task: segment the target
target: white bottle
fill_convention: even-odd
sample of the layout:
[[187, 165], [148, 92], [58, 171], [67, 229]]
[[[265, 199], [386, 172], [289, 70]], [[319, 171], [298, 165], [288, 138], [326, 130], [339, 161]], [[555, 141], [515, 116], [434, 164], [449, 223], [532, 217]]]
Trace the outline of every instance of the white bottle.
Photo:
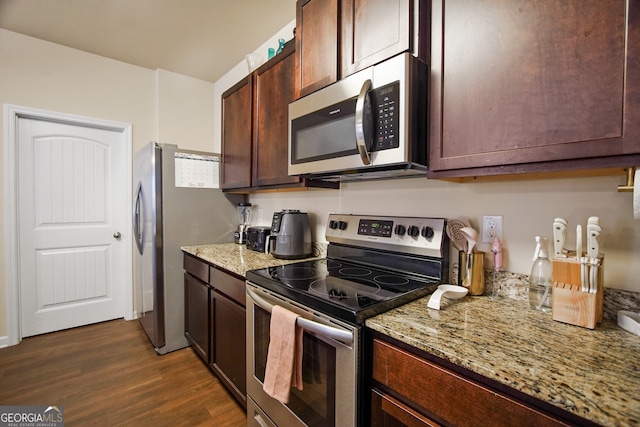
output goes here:
[[547, 239], [536, 236], [535, 240], [537, 244], [533, 259], [534, 261], [529, 278], [529, 301], [531, 308], [545, 312], [552, 312], [552, 290], [553, 286], [552, 279], [552, 265], [548, 256], [548, 246]]

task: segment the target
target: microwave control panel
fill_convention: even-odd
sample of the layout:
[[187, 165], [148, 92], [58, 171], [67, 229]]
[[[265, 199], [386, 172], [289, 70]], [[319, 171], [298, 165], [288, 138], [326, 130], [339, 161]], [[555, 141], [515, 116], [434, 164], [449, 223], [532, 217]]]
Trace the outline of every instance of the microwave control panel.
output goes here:
[[399, 147], [399, 140], [397, 132], [399, 128], [399, 116], [398, 111], [399, 103], [400, 83], [397, 81], [376, 89], [370, 93], [375, 120], [375, 134], [373, 144], [372, 151], [378, 151], [395, 148]]

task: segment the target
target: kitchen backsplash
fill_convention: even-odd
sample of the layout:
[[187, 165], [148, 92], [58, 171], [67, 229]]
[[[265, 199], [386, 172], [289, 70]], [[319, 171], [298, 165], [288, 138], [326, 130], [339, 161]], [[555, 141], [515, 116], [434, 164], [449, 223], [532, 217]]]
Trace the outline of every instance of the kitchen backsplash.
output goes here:
[[[343, 183], [340, 190], [320, 190], [296, 192], [279, 192], [251, 194], [248, 199], [258, 209], [263, 209], [264, 224], [267, 224], [272, 213], [284, 209], [299, 209], [310, 214], [313, 240], [325, 242], [325, 229], [329, 212], [340, 213], [453, 218], [465, 217], [478, 232], [482, 233], [483, 215], [501, 215], [503, 219], [503, 270], [529, 275], [537, 235], [551, 239], [554, 218], [561, 216], [568, 221], [567, 248], [575, 248], [577, 224], [585, 225], [589, 216], [598, 215], [603, 228], [601, 251], [607, 258], [607, 270], [604, 278], [606, 287], [640, 292], [640, 265], [637, 261], [640, 253], [640, 221], [633, 219], [631, 198], [628, 193], [617, 193], [617, 186], [622, 183], [623, 177], [585, 177], [577, 178], [528, 180], [508, 182], [480, 182], [456, 183], [416, 178], [365, 182]], [[486, 252], [485, 269], [492, 266], [489, 244], [478, 242], [476, 250]]]
[[[498, 294], [504, 297], [519, 300], [528, 301], [528, 276], [521, 274], [501, 271], [496, 273], [493, 270], [485, 269], [485, 291], [483, 295], [491, 296], [493, 287], [497, 285]], [[618, 310], [623, 310], [640, 311], [640, 293], [629, 291], [610, 288], [605, 288], [603, 312], [603, 318], [616, 321]], [[457, 277], [457, 264], [451, 270], [451, 277]]]

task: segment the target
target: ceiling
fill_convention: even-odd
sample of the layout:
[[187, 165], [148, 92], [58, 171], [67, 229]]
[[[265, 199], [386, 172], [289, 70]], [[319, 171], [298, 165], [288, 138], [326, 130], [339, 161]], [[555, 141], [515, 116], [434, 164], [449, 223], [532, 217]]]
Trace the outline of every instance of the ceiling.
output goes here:
[[0, 27], [12, 31], [102, 56], [151, 69], [159, 68], [210, 82], [214, 82], [244, 59], [245, 54], [252, 52], [295, 18], [295, 0], [0, 0]]

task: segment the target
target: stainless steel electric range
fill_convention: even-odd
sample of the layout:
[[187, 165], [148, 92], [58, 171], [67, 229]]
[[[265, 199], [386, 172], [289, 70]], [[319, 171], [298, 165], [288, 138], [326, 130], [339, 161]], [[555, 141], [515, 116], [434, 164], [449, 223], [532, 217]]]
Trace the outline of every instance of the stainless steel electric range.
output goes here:
[[[365, 319], [432, 293], [448, 274], [449, 242], [445, 232], [445, 219], [434, 218], [330, 214], [325, 236], [329, 243], [326, 258], [255, 270], [247, 272], [247, 394], [248, 426], [357, 426], [362, 420], [361, 390], [363, 378], [362, 330]], [[269, 338], [270, 312], [274, 305], [280, 305], [299, 314], [298, 325], [303, 328], [303, 390], [292, 389], [289, 403], [284, 404], [270, 397], [262, 390]]]

